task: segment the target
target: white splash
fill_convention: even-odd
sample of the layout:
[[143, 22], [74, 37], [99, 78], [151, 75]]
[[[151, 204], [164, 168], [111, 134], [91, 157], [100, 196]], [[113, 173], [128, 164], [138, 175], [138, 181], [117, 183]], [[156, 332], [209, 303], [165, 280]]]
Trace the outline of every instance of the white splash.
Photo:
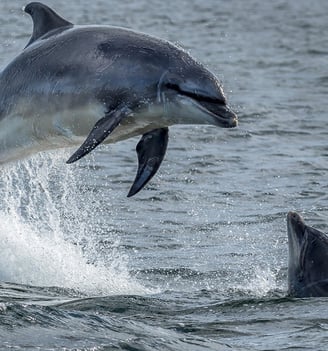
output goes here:
[[83, 192], [79, 191], [73, 168], [65, 164], [66, 155], [57, 153], [40, 154], [21, 162], [6, 166], [1, 174], [0, 205], [0, 281], [41, 286], [55, 286], [74, 289], [90, 295], [127, 294], [142, 294], [150, 292], [131, 277], [127, 268], [128, 258], [121, 254], [117, 244], [118, 240], [109, 233], [101, 233], [113, 242], [112, 246], [106, 252], [106, 265], [100, 257], [97, 264], [96, 250], [93, 242], [96, 238], [98, 227], [94, 228], [94, 216], [97, 216], [97, 206], [101, 206], [95, 194], [91, 200], [88, 192], [88, 199], [83, 199]]
[[270, 292], [278, 289], [277, 277], [275, 276], [278, 274], [268, 267], [254, 267], [254, 271], [250, 273], [247, 281], [245, 281], [243, 285], [238, 286], [238, 290], [240, 290], [257, 297], [261, 297], [265, 296]]

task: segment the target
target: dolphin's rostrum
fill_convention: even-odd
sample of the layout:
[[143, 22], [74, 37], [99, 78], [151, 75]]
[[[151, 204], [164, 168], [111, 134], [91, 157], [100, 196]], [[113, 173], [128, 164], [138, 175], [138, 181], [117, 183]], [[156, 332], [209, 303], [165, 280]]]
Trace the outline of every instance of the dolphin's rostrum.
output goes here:
[[210, 124], [222, 127], [236, 127], [238, 118], [228, 107], [221, 85], [215, 76], [202, 65], [196, 61], [185, 51], [167, 41], [120, 27], [104, 26], [76, 26], [57, 15], [51, 8], [37, 2], [26, 5], [25, 10], [33, 18], [33, 33], [25, 49], [0, 73], [0, 162], [6, 162], [42, 150], [81, 145], [67, 162], [72, 163], [84, 156], [103, 142], [111, 143], [138, 135], [143, 135], [137, 147], [139, 165], [136, 178], [128, 196], [134, 195], [148, 182], [158, 169], [166, 152], [168, 137], [168, 126], [175, 124]]

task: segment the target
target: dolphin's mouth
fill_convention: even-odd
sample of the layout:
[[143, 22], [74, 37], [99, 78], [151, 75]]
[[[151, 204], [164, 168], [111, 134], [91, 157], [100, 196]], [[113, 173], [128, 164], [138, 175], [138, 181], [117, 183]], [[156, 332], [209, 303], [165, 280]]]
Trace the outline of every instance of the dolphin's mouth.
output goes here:
[[208, 116], [208, 122], [215, 125], [225, 128], [232, 128], [238, 126], [238, 119], [237, 115], [233, 112], [227, 104], [224, 96], [219, 94], [214, 94], [210, 95], [205, 92], [195, 88], [193, 89], [186, 86], [182, 89], [179, 85], [170, 83], [166, 83], [166, 87], [170, 90], [176, 93], [186, 102], [194, 106], [204, 114]]
[[238, 119], [236, 114], [226, 105], [219, 102], [202, 99], [196, 99], [193, 97], [181, 94], [183, 104], [190, 104], [204, 116], [207, 116], [207, 123], [215, 125], [224, 128], [235, 128], [238, 124]]
[[238, 124], [238, 119], [236, 114], [232, 111], [228, 105], [222, 104], [217, 102], [211, 101], [197, 100], [198, 103], [202, 108], [206, 109], [207, 113], [211, 114], [214, 118], [214, 119], [217, 123], [218, 126], [225, 128], [232, 128], [237, 126]]

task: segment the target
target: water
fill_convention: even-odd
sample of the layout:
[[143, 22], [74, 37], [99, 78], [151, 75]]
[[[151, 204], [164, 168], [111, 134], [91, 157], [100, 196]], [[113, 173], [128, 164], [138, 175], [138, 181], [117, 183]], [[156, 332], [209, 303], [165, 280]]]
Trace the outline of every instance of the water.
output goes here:
[[[328, 218], [326, 99], [328, 91], [327, 56], [328, 2], [320, 1], [192, 1], [147, 1], [129, 2], [97, 0], [73, 2], [48, 0], [49, 4], [71, 21], [80, 24], [92, 23], [122, 25], [165, 38], [182, 45], [220, 77], [231, 105], [239, 114], [240, 126], [233, 131], [201, 126], [171, 127], [168, 152], [159, 172], [146, 188], [132, 199], [125, 198], [136, 172], [135, 139], [100, 148], [89, 157], [71, 166], [64, 164], [72, 150], [46, 153], [3, 167], [0, 177], [0, 349], [58, 350], [326, 350], [328, 339], [327, 299], [294, 299], [286, 297], [287, 253], [286, 214], [290, 209], [300, 211], [308, 223], [327, 233]], [[2, 0], [0, 16], [1, 40], [0, 68], [4, 67], [27, 43], [31, 30], [31, 19], [21, 11], [24, 1]]]

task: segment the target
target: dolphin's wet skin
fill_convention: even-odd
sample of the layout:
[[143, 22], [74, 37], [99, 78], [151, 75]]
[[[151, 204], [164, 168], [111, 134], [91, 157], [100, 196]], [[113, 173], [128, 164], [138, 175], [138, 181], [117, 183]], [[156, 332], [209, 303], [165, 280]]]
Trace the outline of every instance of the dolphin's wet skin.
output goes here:
[[106, 142], [111, 143], [138, 135], [142, 135], [137, 147], [139, 165], [136, 178], [127, 196], [132, 196], [142, 189], [157, 171], [165, 155], [168, 139], [168, 126], [175, 124], [211, 124], [225, 128], [236, 127], [237, 117], [228, 106], [220, 83], [216, 77], [202, 65], [193, 59], [187, 52], [164, 40], [123, 28], [106, 26], [77, 26], [62, 18], [47, 6], [36, 2], [26, 5], [25, 10], [33, 18], [33, 33], [25, 48], [4, 70], [0, 76], [0, 162], [6, 162], [39, 151], [82, 144], [66, 163], [73, 163], [86, 155], [101, 143]]
[[295, 212], [289, 212], [287, 216], [287, 226], [289, 249], [288, 278], [288, 292], [290, 296], [299, 297], [321, 297], [328, 296], [328, 236], [322, 232], [306, 225], [301, 216]]

